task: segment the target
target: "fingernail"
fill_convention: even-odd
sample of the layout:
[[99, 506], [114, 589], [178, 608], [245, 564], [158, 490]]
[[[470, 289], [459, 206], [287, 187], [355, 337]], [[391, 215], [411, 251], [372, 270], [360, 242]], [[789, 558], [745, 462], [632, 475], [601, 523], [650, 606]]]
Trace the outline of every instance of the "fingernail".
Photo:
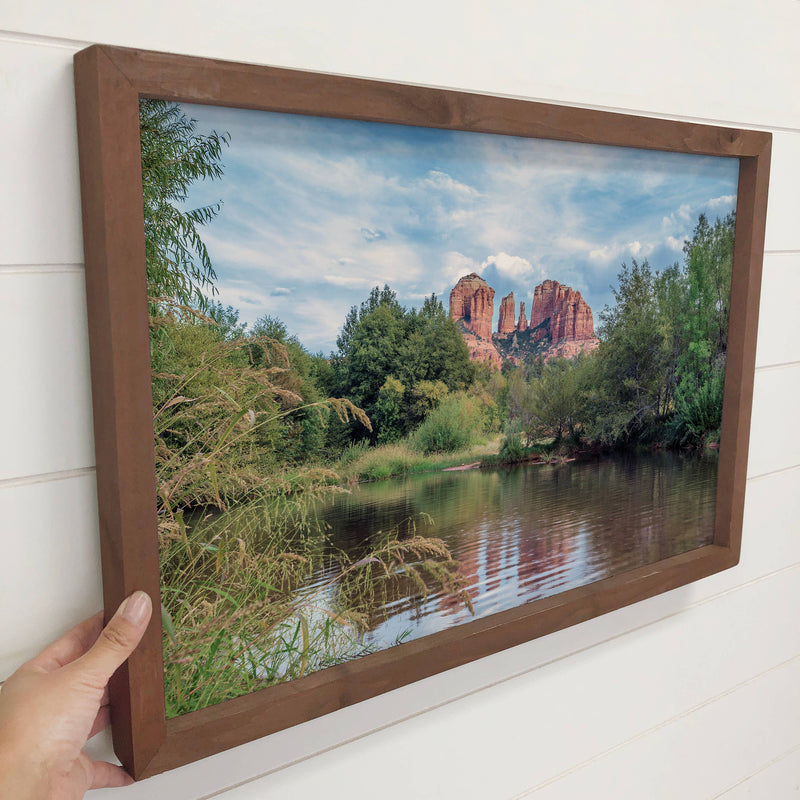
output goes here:
[[144, 591], [135, 591], [125, 602], [122, 609], [122, 616], [134, 625], [140, 625], [144, 620], [149, 610], [151, 603], [149, 596]]

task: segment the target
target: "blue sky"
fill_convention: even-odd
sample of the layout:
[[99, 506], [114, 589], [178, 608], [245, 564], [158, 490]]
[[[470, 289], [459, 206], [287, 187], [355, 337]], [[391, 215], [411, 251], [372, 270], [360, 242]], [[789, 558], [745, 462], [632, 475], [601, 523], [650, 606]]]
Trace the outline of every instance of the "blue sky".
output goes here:
[[228, 131], [231, 140], [223, 155], [224, 178], [195, 184], [187, 202], [192, 207], [223, 200], [221, 214], [201, 231], [217, 275], [218, 300], [239, 310], [241, 320], [251, 323], [265, 313], [280, 318], [310, 351], [330, 352], [349, 308], [361, 302], [373, 286], [389, 284], [404, 306], [419, 306], [433, 291], [447, 307], [450, 290], [461, 276], [477, 271], [495, 290], [495, 327], [501, 298], [513, 290], [517, 304], [524, 299], [529, 318], [533, 288], [548, 277], [581, 291], [599, 324], [599, 311], [613, 300], [611, 290], [622, 262], [647, 259], [655, 270], [682, 260], [682, 247], [702, 211], [713, 220], [735, 209], [739, 160], [370, 123], [185, 104], [184, 113], [198, 121], [198, 132]]

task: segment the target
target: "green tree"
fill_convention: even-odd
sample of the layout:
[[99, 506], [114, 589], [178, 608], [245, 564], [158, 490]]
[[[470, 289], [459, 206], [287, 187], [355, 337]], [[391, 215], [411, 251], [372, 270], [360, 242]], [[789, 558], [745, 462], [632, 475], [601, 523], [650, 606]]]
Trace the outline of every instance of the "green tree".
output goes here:
[[527, 378], [525, 368], [518, 368], [510, 374], [508, 381], [508, 394], [509, 434], [522, 433], [528, 445], [545, 438], [553, 438], [558, 444], [566, 433], [573, 437], [585, 428], [587, 417], [587, 395], [589, 384], [589, 369], [593, 356], [582, 355], [575, 359], [553, 358], [542, 364], [540, 375]]
[[[475, 375], [468, 349], [455, 324], [446, 313], [440, 301], [432, 294], [419, 309], [406, 310], [399, 304], [395, 293], [387, 285], [380, 289], [376, 286], [362, 304], [351, 308], [337, 341], [338, 350], [331, 361], [336, 380], [334, 384], [336, 393], [349, 399], [364, 410], [370, 418], [375, 417], [381, 389], [390, 376], [404, 386], [400, 418], [403, 432], [410, 432], [448, 391], [460, 390], [470, 385]], [[381, 423], [377, 417], [373, 440], [381, 440]], [[364, 434], [353, 429], [353, 438]]]
[[682, 346], [676, 367], [675, 416], [673, 427], [675, 441], [680, 444], [702, 445], [708, 436], [717, 436], [721, 425], [724, 381], [727, 352], [728, 326], [735, 226], [735, 215], [731, 214], [711, 225], [704, 214], [700, 216], [691, 239], [685, 243], [685, 293], [678, 321]]
[[656, 279], [646, 259], [640, 265], [635, 259], [630, 266], [623, 264], [618, 276], [618, 288], [612, 289], [616, 305], [604, 309], [600, 314], [601, 324], [598, 333], [601, 340], [598, 356], [601, 367], [599, 376], [601, 383], [596, 389], [594, 400], [600, 438], [606, 441], [628, 441], [637, 438], [649, 423], [657, 417], [663, 392], [666, 355], [664, 336], [659, 324], [658, 308], [656, 302]]
[[735, 216], [731, 215], [710, 225], [705, 215], [700, 215], [692, 237], [684, 246], [687, 288], [681, 322], [685, 347], [679, 362], [680, 381], [689, 389], [701, 386], [709, 373], [723, 369], [727, 350], [728, 323], [735, 223]]
[[[321, 455], [326, 443], [328, 426], [335, 415], [321, 402], [329, 395], [318, 385], [319, 374], [323, 366], [317, 356], [311, 355], [294, 335], [290, 335], [284, 322], [270, 315], [263, 315], [253, 324], [250, 333], [251, 363], [263, 368], [279, 391], [278, 398], [283, 393], [283, 405], [284, 409], [297, 408], [296, 412], [286, 417], [283, 422], [284, 439], [281, 448], [283, 456], [287, 461], [300, 463], [317, 458]], [[302, 398], [302, 403], [297, 407], [296, 397]]]
[[239, 321], [239, 311], [230, 306], [224, 306], [220, 303], [216, 301], [212, 301], [207, 309], [208, 317], [216, 324], [218, 332], [224, 340], [233, 340], [242, 338], [245, 334], [247, 324]]
[[436, 296], [433, 294], [425, 300], [421, 309], [407, 312], [405, 341], [400, 357], [402, 362], [403, 378], [410, 386], [421, 381], [442, 381], [450, 391], [467, 388], [475, 379], [475, 367], [469, 356], [469, 349], [457, 327]]
[[674, 410], [674, 396], [678, 381], [678, 365], [685, 346], [683, 329], [681, 321], [687, 294], [686, 275], [676, 263], [656, 275], [654, 281], [654, 292], [657, 311], [658, 324], [664, 344], [664, 377], [658, 412], [659, 416], [666, 416]]
[[407, 405], [407, 417], [412, 428], [425, 419], [445, 398], [449, 392], [447, 385], [441, 380], [432, 381], [426, 380], [421, 380], [414, 385], [410, 395], [410, 401]]
[[484, 430], [485, 418], [478, 398], [468, 396], [463, 392], [457, 392], [444, 399], [440, 405], [429, 414], [414, 434], [412, 440], [415, 447], [425, 453], [457, 452], [468, 447], [479, 439]]
[[584, 357], [580, 356], [572, 361], [561, 358], [550, 359], [543, 367], [541, 376], [532, 382], [532, 396], [529, 403], [530, 422], [529, 439], [551, 436], [559, 443], [566, 433], [574, 437], [583, 424], [586, 413], [586, 388], [584, 378]]
[[206, 135], [196, 134], [196, 122], [185, 115], [179, 105], [161, 100], [143, 99], [140, 103], [140, 127], [147, 281], [150, 298], [164, 298], [192, 308], [207, 309], [206, 293], [213, 293], [214, 272], [207, 249], [199, 234], [199, 228], [212, 220], [220, 212], [221, 202], [187, 210], [183, 208], [190, 187], [196, 180], [220, 178], [222, 174], [221, 151], [229, 142], [229, 134], [213, 132]]
[[375, 406], [373, 421], [378, 431], [377, 438], [378, 443], [387, 443], [399, 440], [403, 434], [403, 427], [401, 417], [403, 396], [405, 392], [405, 387], [401, 382], [392, 376], [388, 376], [380, 388]]

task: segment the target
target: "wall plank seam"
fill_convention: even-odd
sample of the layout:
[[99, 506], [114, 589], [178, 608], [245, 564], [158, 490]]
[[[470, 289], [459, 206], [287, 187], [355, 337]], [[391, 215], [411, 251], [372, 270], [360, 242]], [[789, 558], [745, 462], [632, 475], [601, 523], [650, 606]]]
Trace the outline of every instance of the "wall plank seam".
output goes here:
[[84, 265], [80, 261], [75, 263], [62, 263], [18, 264], [0, 264], [0, 276], [4, 275], [19, 274], [63, 274], [82, 273], [84, 270]]
[[748, 476], [747, 481], [748, 485], [752, 482], [758, 481], [766, 479], [795, 471], [800, 470], [800, 465], [795, 465], [752, 476]]
[[[795, 368], [800, 364], [800, 360], [795, 360], [793, 361], [776, 363], [772, 364], [764, 364], [755, 368], [755, 373], [763, 373]], [[759, 473], [760, 476], [763, 473]]]
[[95, 475], [95, 466], [53, 472], [29, 475], [12, 478], [0, 479], [0, 490], [43, 483], [48, 483], [92, 475]]
[[[6, 488], [14, 488], [34, 484], [52, 482], [95, 474], [95, 465], [88, 466], [66, 470], [30, 474], [9, 478], [0, 479], [0, 491]], [[791, 472], [800, 469], [800, 464], [796, 464], [747, 476], [748, 484], [753, 481], [761, 480]], [[768, 372], [794, 368], [800, 366], [800, 361], [781, 364], [764, 366], [756, 368], [756, 372]]]
[[745, 784], [755, 777], [763, 773], [767, 770], [776, 765], [800, 750], [800, 745], [797, 745], [771, 759], [749, 774], [745, 777], [730, 785], [720, 792], [708, 800], [717, 800], [730, 792], [736, 788]]
[[[614, 745], [560, 773], [514, 796], [508, 800], [524, 800], [540, 790], [605, 758], [614, 752], [624, 749], [632, 744], [649, 736], [656, 732], [687, 718], [704, 708], [708, 707], [758, 681], [770, 674], [786, 668], [795, 663], [800, 663], [800, 655], [796, 655], [754, 675], [703, 701], [661, 722], [642, 731], [638, 734]], [[205, 797], [198, 800], [206, 800]]]
[[92, 42], [36, 34], [32, 34], [14, 30], [0, 29], [0, 41], [4, 41], [42, 46], [77, 51], [90, 45]]

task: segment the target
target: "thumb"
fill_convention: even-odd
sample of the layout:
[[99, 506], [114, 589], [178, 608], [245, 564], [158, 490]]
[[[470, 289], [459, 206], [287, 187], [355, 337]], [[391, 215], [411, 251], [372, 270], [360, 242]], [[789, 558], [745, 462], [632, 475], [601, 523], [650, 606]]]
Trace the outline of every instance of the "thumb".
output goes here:
[[102, 631], [94, 645], [78, 660], [89, 673], [98, 678], [103, 686], [117, 669], [130, 655], [139, 643], [148, 625], [152, 611], [152, 600], [144, 591], [137, 591], [126, 599]]

